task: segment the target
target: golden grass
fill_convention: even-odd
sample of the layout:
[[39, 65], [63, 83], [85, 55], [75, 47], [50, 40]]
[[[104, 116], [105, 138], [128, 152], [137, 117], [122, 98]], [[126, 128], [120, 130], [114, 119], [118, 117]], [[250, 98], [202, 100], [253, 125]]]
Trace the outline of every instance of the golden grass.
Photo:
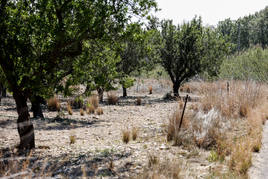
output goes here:
[[201, 109], [205, 112], [207, 112], [213, 108], [214, 108], [220, 111], [222, 115], [229, 118], [233, 118], [246, 117], [250, 110], [251, 109], [256, 107], [259, 102], [263, 98], [262, 93], [262, 89], [261, 85], [253, 82], [230, 81], [230, 89], [228, 92], [225, 86], [226, 82], [205, 83], [207, 84], [207, 86], [201, 85], [200, 92], [202, 94], [201, 103]]
[[[213, 150], [214, 152], [210, 158], [212, 161], [217, 160], [225, 160], [225, 156], [229, 156], [227, 162], [231, 173], [233, 173], [239, 176], [247, 177], [247, 172], [251, 164], [252, 152], [259, 152], [261, 147], [262, 131], [262, 126], [268, 118], [268, 100], [263, 96], [267, 95], [264, 91], [263, 85], [257, 83], [251, 82], [231, 81], [228, 91], [226, 82], [205, 83], [200, 85], [199, 93], [202, 95], [200, 103], [200, 107], [196, 106], [190, 106], [186, 108], [186, 115], [185, 120], [182, 125], [182, 129], [178, 132], [178, 127], [180, 120], [182, 105], [178, 104], [178, 108], [171, 117], [167, 126], [167, 140], [174, 140], [175, 144], [185, 146], [193, 144], [201, 148]], [[208, 120], [210, 125], [205, 127], [203, 124], [205, 120]], [[189, 110], [190, 108], [193, 114], [189, 115]], [[245, 119], [239, 121], [237, 121], [241, 118]], [[203, 119], [201, 116], [207, 116]], [[197, 111], [198, 107], [201, 111]]]
[[51, 111], [60, 111], [61, 106], [59, 101], [55, 95], [53, 98], [52, 96], [49, 100], [48, 98], [47, 106], [48, 104], [48, 110]]

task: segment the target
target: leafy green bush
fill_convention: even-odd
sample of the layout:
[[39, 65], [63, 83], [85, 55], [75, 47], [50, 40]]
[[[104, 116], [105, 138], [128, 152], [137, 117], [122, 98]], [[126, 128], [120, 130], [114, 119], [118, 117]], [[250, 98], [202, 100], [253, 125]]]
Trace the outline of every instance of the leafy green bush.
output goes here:
[[71, 101], [71, 106], [76, 109], [81, 108], [83, 108], [83, 102], [84, 104], [83, 97], [82, 96], [79, 96], [75, 97], [75, 99]]
[[254, 47], [242, 53], [225, 59], [222, 64], [221, 67], [219, 77], [224, 79], [245, 80], [254, 80], [258, 81], [267, 82], [268, 80], [268, 49], [264, 49], [264, 50], [259, 47]]

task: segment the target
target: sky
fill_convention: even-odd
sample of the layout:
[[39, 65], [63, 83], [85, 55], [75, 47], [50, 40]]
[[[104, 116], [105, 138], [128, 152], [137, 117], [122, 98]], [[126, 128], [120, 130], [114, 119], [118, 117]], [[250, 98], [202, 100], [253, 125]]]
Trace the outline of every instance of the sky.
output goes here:
[[156, 15], [160, 20], [167, 19], [172, 19], [175, 24], [180, 24], [184, 21], [188, 21], [192, 19], [196, 15], [202, 17], [203, 23], [205, 25], [212, 25], [216, 26], [218, 22], [227, 18], [232, 18], [230, 19], [235, 20], [239, 18], [247, 15], [252, 14], [265, 8], [268, 4], [268, 0], [156, 0], [161, 11], [156, 13]]

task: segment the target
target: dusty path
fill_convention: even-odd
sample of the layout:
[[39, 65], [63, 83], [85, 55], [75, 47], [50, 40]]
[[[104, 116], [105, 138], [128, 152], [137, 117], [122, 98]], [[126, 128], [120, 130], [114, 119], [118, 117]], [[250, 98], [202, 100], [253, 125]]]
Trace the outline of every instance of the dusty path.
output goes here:
[[263, 132], [262, 147], [259, 153], [256, 153], [253, 157], [253, 161], [252, 166], [249, 171], [249, 177], [252, 179], [267, 179], [268, 177], [268, 122], [266, 122], [265, 126], [264, 124]]

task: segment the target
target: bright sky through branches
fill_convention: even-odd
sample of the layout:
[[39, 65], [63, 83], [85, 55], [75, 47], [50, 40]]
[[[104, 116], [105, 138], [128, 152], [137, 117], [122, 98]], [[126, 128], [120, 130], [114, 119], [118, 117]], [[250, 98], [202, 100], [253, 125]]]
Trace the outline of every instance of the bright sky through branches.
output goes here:
[[172, 19], [175, 24], [182, 23], [184, 20], [187, 21], [191, 20], [195, 15], [201, 16], [203, 21], [204, 25], [217, 25], [218, 22], [227, 18], [231, 18], [233, 20], [237, 19], [246, 15], [253, 14], [258, 11], [264, 9], [268, 4], [268, 0], [156, 0], [161, 11], [156, 14], [156, 15], [160, 20], [165, 19]]

